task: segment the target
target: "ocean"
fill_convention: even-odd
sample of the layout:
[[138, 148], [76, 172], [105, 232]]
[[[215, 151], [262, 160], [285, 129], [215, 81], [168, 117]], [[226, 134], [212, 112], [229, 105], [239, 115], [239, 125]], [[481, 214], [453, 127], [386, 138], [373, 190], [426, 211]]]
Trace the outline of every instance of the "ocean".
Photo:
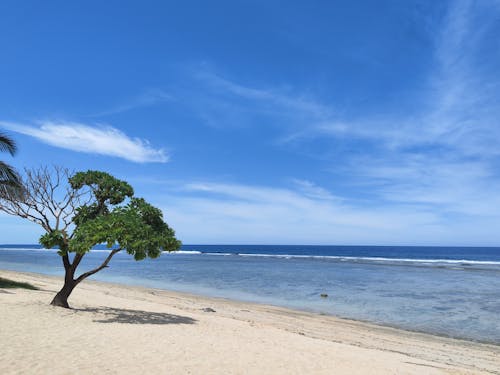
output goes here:
[[[164, 254], [158, 259], [136, 262], [127, 253], [118, 253], [110, 263], [110, 267], [93, 276], [95, 280], [166, 289], [203, 295], [269, 304], [376, 323], [410, 330], [478, 341], [500, 344], [500, 248], [339, 246], [184, 245], [178, 253]], [[44, 250], [35, 245], [0, 245], [0, 269], [5, 269], [54, 275], [64, 275], [61, 261], [55, 250]], [[101, 263], [109, 251], [98, 247], [85, 257], [79, 268], [82, 272]]]

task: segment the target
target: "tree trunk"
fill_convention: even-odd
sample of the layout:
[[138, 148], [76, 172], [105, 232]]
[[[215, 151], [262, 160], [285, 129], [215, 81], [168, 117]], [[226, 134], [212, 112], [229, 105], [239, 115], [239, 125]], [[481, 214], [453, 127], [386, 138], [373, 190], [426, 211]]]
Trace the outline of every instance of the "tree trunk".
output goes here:
[[119, 248], [117, 249], [113, 249], [101, 265], [93, 270], [81, 274], [78, 278], [74, 279], [75, 272], [84, 254], [76, 254], [72, 265], [67, 254], [62, 255], [62, 259], [65, 270], [65, 282], [63, 287], [52, 300], [51, 305], [67, 308], [71, 308], [70, 307], [67, 301], [74, 288], [82, 281], [88, 277], [107, 267], [111, 259], [114, 255], [123, 249]]
[[68, 299], [71, 293], [77, 284], [77, 282], [71, 278], [72, 279], [65, 279], [65, 281], [64, 285], [60, 291], [56, 294], [51, 303], [51, 305], [60, 307], [69, 308]]
[[74, 278], [74, 273], [77, 266], [82, 257], [75, 259], [72, 266], [67, 251], [62, 257], [62, 261], [64, 266], [65, 272], [64, 284], [62, 288], [56, 295], [51, 302], [51, 305], [60, 307], [69, 308], [68, 299], [71, 293], [78, 283]]

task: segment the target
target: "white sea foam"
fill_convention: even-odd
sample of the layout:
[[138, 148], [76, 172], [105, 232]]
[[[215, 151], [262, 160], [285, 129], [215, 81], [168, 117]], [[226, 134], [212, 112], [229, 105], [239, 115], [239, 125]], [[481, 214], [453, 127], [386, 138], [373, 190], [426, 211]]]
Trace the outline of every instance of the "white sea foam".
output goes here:
[[4, 250], [27, 251], [52, 251], [56, 252], [57, 250], [58, 249], [53, 249], [35, 248], [15, 248], [1, 247], [0, 250]]
[[202, 253], [206, 255], [221, 256], [229, 256], [236, 255], [238, 254], [232, 253], [224, 253], [220, 252], [222, 253], [206, 252], [208, 253]]
[[[167, 254], [194, 255], [227, 256], [254, 257], [289, 259], [307, 259], [328, 260], [346, 262], [369, 262], [395, 264], [404, 264], [455, 265], [472, 266], [476, 265], [493, 266], [500, 266], [500, 261], [460, 259], [423, 259], [401, 258], [373, 257], [340, 256], [330, 255], [285, 254], [249, 253], [206, 252], [191, 250], [179, 250], [172, 252], [163, 252]], [[37, 251], [44, 252], [49, 251], [56, 252], [58, 249], [28, 248], [6, 247], [0, 247], [0, 250], [31, 251]], [[109, 253], [112, 249], [92, 249], [91, 252], [98, 252]]]
[[199, 251], [193, 251], [181, 250], [177, 250], [179, 251], [169, 252], [167, 251], [163, 253], [172, 254], [176, 254], [193, 255], [199, 255], [203, 253]]
[[301, 259], [318, 259], [346, 261], [356, 262], [357, 261], [373, 262], [396, 263], [411, 263], [434, 264], [460, 264], [465, 265], [469, 264], [474, 265], [495, 265], [500, 266], [500, 261], [485, 261], [461, 259], [423, 259], [401, 258], [373, 257], [363, 257], [343, 256], [315, 255], [293, 254], [266, 254], [258, 253], [254, 254], [250, 253], [242, 253], [238, 254], [235, 254], [243, 257], [262, 257], [277, 258], [292, 259], [296, 258]]

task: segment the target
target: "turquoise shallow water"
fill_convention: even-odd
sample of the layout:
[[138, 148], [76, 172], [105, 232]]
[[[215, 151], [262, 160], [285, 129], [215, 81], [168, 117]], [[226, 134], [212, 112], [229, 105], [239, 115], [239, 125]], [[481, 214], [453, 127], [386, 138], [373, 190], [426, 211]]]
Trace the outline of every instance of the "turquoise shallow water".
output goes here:
[[[283, 306], [384, 324], [407, 329], [500, 344], [500, 248], [460, 248], [297, 246], [199, 246], [184, 246], [181, 253], [162, 255], [159, 259], [136, 262], [127, 254], [117, 253], [109, 268], [93, 276], [95, 280], [119, 282], [126, 284], [146, 286]], [[0, 268], [57, 275], [63, 275], [60, 259], [54, 250], [43, 250], [25, 246], [0, 246]], [[80, 266], [82, 271], [98, 264], [108, 253], [102, 249], [88, 254]], [[329, 298], [320, 298], [321, 293], [327, 293]]]

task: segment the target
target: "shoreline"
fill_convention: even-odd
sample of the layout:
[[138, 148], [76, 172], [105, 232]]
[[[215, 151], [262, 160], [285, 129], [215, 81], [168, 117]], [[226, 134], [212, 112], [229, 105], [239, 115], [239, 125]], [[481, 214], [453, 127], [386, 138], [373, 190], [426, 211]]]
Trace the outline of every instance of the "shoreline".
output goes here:
[[[177, 338], [198, 353], [207, 350], [200, 342], [221, 347], [222, 352], [205, 354], [204, 364], [191, 368], [192, 364], [200, 362], [188, 356], [190, 360], [179, 362], [168, 370], [174, 373], [217, 373], [221, 371], [228, 373], [332, 373], [367, 373], [464, 373], [500, 373], [500, 345], [434, 335], [288, 308], [164, 290], [96, 281], [85, 281], [76, 288], [69, 301], [73, 311], [49, 306], [50, 299], [62, 284], [62, 277], [12, 271], [0, 270], [0, 276], [19, 281], [29, 282], [39, 287], [40, 291], [14, 290], [0, 290], [1, 332], [12, 330], [10, 340], [0, 340], [5, 343], [0, 350], [0, 369], [2, 373], [13, 373], [14, 368], [4, 368], [6, 363], [12, 363], [30, 358], [30, 348], [35, 352], [40, 351], [39, 344], [26, 342], [34, 333], [23, 332], [15, 323], [18, 316], [40, 315], [47, 320], [45, 324], [57, 326], [58, 320], [77, 324], [79, 334], [107, 328], [104, 337], [88, 335], [88, 345], [97, 357], [101, 351], [110, 349], [95, 344], [96, 339], [113, 342], [139, 326], [146, 328], [162, 328], [148, 333], [160, 341], [165, 339], [164, 335], [171, 339]], [[12, 352], [7, 341], [12, 341], [21, 348], [25, 345], [25, 354]], [[180, 323], [158, 322], [153, 318], [176, 316]], [[52, 337], [52, 332], [45, 332], [43, 324], [34, 335]], [[239, 359], [235, 363], [225, 357], [230, 352]], [[141, 332], [136, 332], [135, 340], [144, 339]], [[52, 364], [43, 359], [37, 366]], [[266, 353], [255, 350], [260, 344]], [[155, 362], [154, 366], [160, 369], [163, 364]], [[253, 360], [258, 357], [262, 360], [261, 365]], [[80, 367], [81, 373], [93, 373]], [[61, 351], [54, 336], [54, 345]], [[60, 373], [49, 366], [51, 373]], [[117, 373], [111, 367], [107, 373]], [[216, 369], [221, 362], [227, 365]], [[13, 327], [8, 326], [10, 316]]]
[[[182, 296], [189, 296], [200, 299], [204, 298], [208, 300], [216, 300], [262, 306], [265, 307], [281, 309], [308, 314], [321, 317], [331, 317], [342, 321], [346, 321], [363, 324], [374, 327], [395, 329], [399, 331], [408, 332], [461, 341], [482, 344], [491, 345], [500, 347], [500, 336], [498, 341], [483, 339], [474, 339], [466, 337], [449, 335], [438, 332], [433, 332], [406, 327], [388, 323], [371, 321], [368, 319], [362, 319], [336, 315], [332, 313], [325, 312], [317, 310], [290, 306], [283, 304], [276, 304], [247, 300], [245, 298], [216, 296], [212, 296], [205, 294], [199, 294], [188, 291], [176, 290], [144, 285], [139, 282], [122, 282], [103, 280], [95, 280], [91, 279], [87, 282], [92, 282], [113, 285], [118, 287], [137, 288], [148, 290], [154, 290], [166, 292], [173, 294], [177, 293]], [[46, 276], [50, 278], [60, 279], [62, 276], [33, 272], [27, 272], [0, 268], [0, 272], [11, 272], [32, 275]], [[71, 303], [71, 296], [69, 301]]]
[[[137, 264], [125, 253], [117, 255], [121, 263], [119, 269], [114, 266], [91, 278], [95, 280], [185, 292], [248, 302], [266, 304], [367, 322], [407, 330], [484, 343], [500, 345], [500, 326], [498, 322], [496, 301], [500, 298], [500, 280], [495, 276], [500, 268], [474, 265], [455, 265], [456, 260], [445, 266], [439, 263], [405, 265], [392, 262], [381, 262], [335, 261], [319, 259], [284, 259], [267, 256], [273, 253], [305, 253], [301, 247], [268, 251], [252, 246], [244, 248], [226, 246], [219, 250], [229, 253], [268, 253], [266, 257], [244, 256], [216, 256], [213, 252], [199, 255], [169, 254], [154, 261], [148, 261]], [[0, 268], [61, 276], [63, 271], [59, 258], [53, 251], [41, 250], [32, 252], [12, 250], [4, 252], [0, 250]], [[109, 251], [100, 249], [96, 252], [90, 252], [85, 259], [89, 266], [98, 263]], [[405, 258], [409, 251], [401, 248], [388, 248], [385, 254]], [[500, 253], [495, 251], [490, 253], [482, 253], [476, 257], [500, 260]], [[464, 255], [454, 249], [447, 249], [452, 256]], [[422, 251], [413, 255], [425, 257], [429, 251]], [[357, 254], [371, 253], [371, 249], [365, 249]], [[325, 253], [334, 253], [338, 250], [328, 248]], [[328, 294], [328, 298], [320, 298], [321, 293]], [[312, 254], [324, 254], [319, 249]], [[477, 259], [472, 256], [458, 259]]]

